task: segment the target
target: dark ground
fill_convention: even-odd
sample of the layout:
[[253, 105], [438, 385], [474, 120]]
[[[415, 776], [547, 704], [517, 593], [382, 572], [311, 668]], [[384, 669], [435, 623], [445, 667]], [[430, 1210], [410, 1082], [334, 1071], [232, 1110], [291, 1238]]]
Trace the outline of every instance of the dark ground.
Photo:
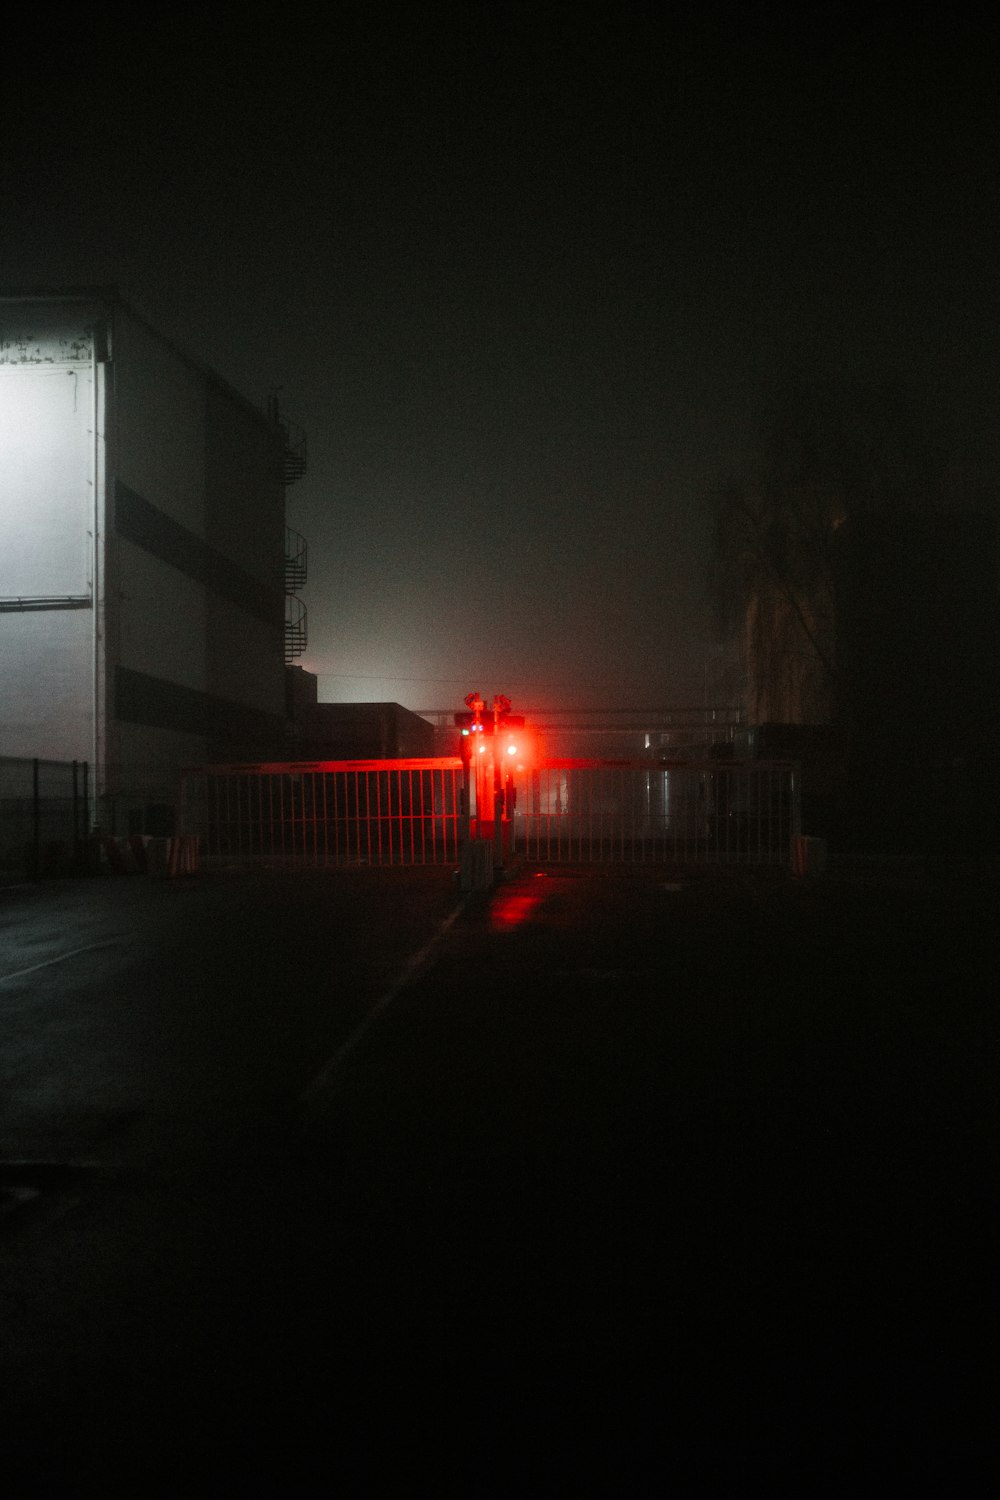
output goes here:
[[426, 1491], [467, 1496], [772, 1493], [862, 1495], [900, 1487], [993, 1493], [996, 1163], [995, 886], [867, 874], [796, 885], [782, 877], [524, 871], [489, 897], [473, 897], [412, 980], [324, 1074], [323, 1069], [456, 903], [447, 873], [208, 879], [158, 886], [139, 878], [0, 891], [5, 975], [86, 943], [114, 942], [2, 984], [6, 1156], [75, 1163], [34, 1199], [2, 1216], [5, 1427], [10, 1494], [175, 1493], [193, 1486], [281, 1495]]

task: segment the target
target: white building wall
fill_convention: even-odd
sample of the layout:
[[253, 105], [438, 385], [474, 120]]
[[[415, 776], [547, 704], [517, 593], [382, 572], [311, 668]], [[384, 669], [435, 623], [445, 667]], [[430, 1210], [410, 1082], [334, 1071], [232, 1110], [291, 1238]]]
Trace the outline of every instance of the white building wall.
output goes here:
[[114, 349], [114, 443], [116, 476], [156, 508], [196, 535], [205, 536], [206, 373], [121, 307], [116, 314]]
[[[157, 334], [116, 297], [96, 293], [46, 299], [0, 299], [0, 601], [0, 719], [0, 754], [89, 760], [98, 768], [94, 783], [118, 808], [147, 795], [160, 798], [180, 767], [223, 756], [249, 758], [267, 741], [272, 755], [280, 739], [284, 705], [283, 592], [284, 493], [280, 473], [280, 438], [261, 413]], [[58, 596], [74, 608], [22, 610], [14, 604], [25, 596]]]
[[117, 585], [109, 594], [107, 641], [115, 714], [109, 725], [108, 762], [127, 767], [133, 784], [142, 773], [151, 784], [163, 762], [196, 763], [230, 753], [248, 755], [263, 732], [254, 723], [271, 721], [271, 742], [279, 735], [284, 706], [282, 596], [284, 501], [273, 430], [258, 411], [122, 307], [116, 315], [114, 351], [113, 470], [109, 566]]
[[94, 761], [93, 641], [91, 611], [32, 613], [5, 613], [0, 616], [0, 755], [41, 759]]
[[95, 572], [94, 523], [100, 524], [102, 461], [100, 437], [103, 382], [85, 335], [72, 343], [36, 326], [32, 309], [24, 309], [18, 325], [5, 324], [0, 342], [0, 755], [93, 761], [95, 754], [95, 614], [92, 601]]
[[199, 691], [207, 691], [206, 654], [207, 603], [205, 587], [122, 537], [117, 539], [115, 548], [120, 617], [116, 660], [127, 668], [178, 683]]
[[[212, 655], [215, 665], [213, 680], [216, 692], [227, 700], [261, 708], [280, 717], [284, 711], [284, 685], [283, 672], [272, 671], [268, 679], [262, 682], [261, 662], [276, 656], [275, 631], [262, 620], [250, 615], [224, 599], [211, 600]], [[283, 637], [281, 666], [283, 670]]]
[[93, 373], [88, 367], [0, 367], [0, 499], [4, 507], [5, 535], [0, 554], [0, 597], [89, 594], [93, 494], [92, 481]]

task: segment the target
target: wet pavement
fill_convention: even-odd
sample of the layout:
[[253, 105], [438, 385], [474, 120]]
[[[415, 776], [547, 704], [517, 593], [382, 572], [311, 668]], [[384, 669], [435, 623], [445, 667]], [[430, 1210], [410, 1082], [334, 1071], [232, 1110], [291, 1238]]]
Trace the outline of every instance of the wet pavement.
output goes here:
[[530, 870], [461, 907], [448, 872], [71, 882], [0, 892], [2, 1153], [4, 1455], [14, 1494], [173, 1493], [195, 1481], [278, 1494], [374, 1493], [390, 1484], [454, 1495], [725, 1494], [751, 1482], [785, 1494], [865, 1493], [893, 1482], [986, 1493], [992, 1453], [993, 1222], [997, 1132], [994, 976], [982, 939], [996, 921], [990, 885], [867, 878], [796, 884], [781, 877]]

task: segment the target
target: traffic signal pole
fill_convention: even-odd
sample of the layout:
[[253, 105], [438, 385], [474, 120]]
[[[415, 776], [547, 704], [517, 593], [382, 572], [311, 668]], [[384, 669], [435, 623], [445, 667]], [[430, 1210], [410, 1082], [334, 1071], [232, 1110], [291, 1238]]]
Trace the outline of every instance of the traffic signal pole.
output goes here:
[[494, 847], [494, 873], [503, 871], [503, 805], [504, 799], [500, 752], [498, 748], [500, 744], [500, 714], [510, 707], [510, 701], [500, 696], [495, 696], [493, 700], [494, 730], [492, 738], [491, 754], [493, 769], [493, 797], [494, 819], [493, 841]]
[[[503, 694], [494, 695], [490, 711], [480, 693], [469, 693], [465, 699], [468, 712], [455, 714], [455, 723], [461, 730], [460, 750], [464, 769], [464, 838], [467, 845], [485, 845], [491, 849], [493, 875], [501, 874], [504, 868], [505, 834], [509, 843], [509, 827], [513, 809], [512, 776], [506, 775], [507, 763], [504, 757], [505, 736], [515, 727], [523, 728], [524, 718], [510, 715], [511, 701]], [[475, 788], [475, 838], [472, 837], [471, 796], [473, 784]]]

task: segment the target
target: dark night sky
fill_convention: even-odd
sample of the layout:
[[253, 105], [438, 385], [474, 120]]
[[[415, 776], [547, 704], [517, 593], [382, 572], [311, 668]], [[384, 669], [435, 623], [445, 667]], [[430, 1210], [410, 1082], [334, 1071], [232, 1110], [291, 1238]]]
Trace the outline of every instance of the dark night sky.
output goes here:
[[701, 702], [710, 630], [704, 592], [708, 489], [747, 461], [764, 407], [789, 368], [848, 381], [906, 377], [959, 414], [962, 462], [990, 483], [996, 469], [998, 120], [994, 39], [957, 20], [853, 20], [848, 8], [799, 6], [792, 24], [725, 7], [619, 9], [591, 22], [517, 6], [479, 11], [428, 9], [402, 26], [395, 11], [332, 9], [329, 32], [289, 8], [257, 26], [244, 10], [214, 7], [173, 23], [108, 12], [87, 36], [24, 39], [4, 65], [0, 282], [6, 288], [114, 283], [159, 327], [262, 406], [273, 386], [309, 436], [311, 472], [289, 495], [289, 518], [310, 540], [308, 666], [326, 699], [394, 698], [412, 707], [456, 705], [470, 688], [507, 692], [518, 706]]

